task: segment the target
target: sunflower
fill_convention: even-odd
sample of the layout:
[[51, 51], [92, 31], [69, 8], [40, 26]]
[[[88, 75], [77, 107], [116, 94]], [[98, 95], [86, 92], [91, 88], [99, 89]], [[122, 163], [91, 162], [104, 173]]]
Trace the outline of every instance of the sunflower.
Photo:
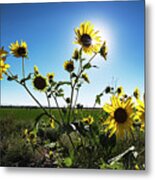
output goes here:
[[133, 93], [133, 96], [137, 99], [141, 98], [140, 97], [140, 92], [138, 88], [136, 88]]
[[32, 83], [33, 81], [33, 85], [36, 90], [43, 91], [43, 92], [46, 91], [48, 85], [47, 80], [46, 78], [39, 74], [39, 75], [34, 76]]
[[90, 82], [89, 79], [88, 75], [85, 73], [83, 73], [81, 77], [88, 83]]
[[19, 58], [20, 57], [24, 58], [28, 56], [28, 54], [27, 43], [25, 41], [21, 41], [21, 42], [20, 44], [17, 40], [15, 43], [11, 43], [11, 45], [9, 47], [11, 52], [9, 52], [15, 56], [15, 57]]
[[52, 81], [55, 75], [53, 72], [51, 73], [47, 73], [47, 77], [49, 82]]
[[8, 54], [8, 52], [4, 50], [4, 47], [3, 47], [1, 48], [0, 49], [0, 60], [1, 60], [5, 61]]
[[29, 133], [28, 129], [25, 129], [24, 132], [24, 138], [26, 138], [26, 141], [29, 143], [36, 144], [37, 140], [37, 136], [35, 132], [31, 131]]
[[75, 43], [76, 43], [82, 46], [83, 51], [86, 53], [91, 55], [92, 53], [93, 52], [98, 53], [101, 46], [101, 37], [98, 35], [99, 31], [95, 31], [94, 28], [94, 26], [89, 22], [85, 22], [81, 24], [80, 27], [75, 29], [76, 39]]
[[144, 131], [145, 127], [145, 106], [144, 102], [138, 99], [137, 101], [138, 105], [136, 107], [136, 117], [138, 117], [140, 119], [141, 123], [140, 131], [141, 130], [142, 131]]
[[103, 106], [103, 110], [109, 114], [108, 118], [103, 122], [103, 125], [106, 125], [105, 132], [107, 132], [109, 133], [109, 137], [112, 137], [113, 134], [116, 134], [116, 137], [122, 139], [126, 136], [124, 135], [131, 135], [131, 131], [133, 130], [133, 115], [134, 117], [133, 109], [133, 105], [131, 97], [127, 98], [128, 99], [124, 101], [120, 101], [119, 97], [115, 96], [112, 96], [111, 99], [111, 104], [106, 104]]
[[107, 59], [108, 49], [106, 43], [106, 41], [104, 41], [104, 42], [100, 49], [100, 54], [106, 61]]
[[82, 119], [82, 122], [86, 123], [90, 125], [94, 122], [94, 118], [93, 117], [89, 115], [88, 117]]
[[5, 64], [3, 60], [1, 58], [0, 61], [0, 80], [4, 79], [3, 78], [3, 73], [6, 73], [7, 69], [11, 67], [10, 66], [9, 64]]
[[69, 72], [72, 72], [74, 69], [74, 63], [71, 59], [70, 61], [65, 61], [64, 64], [64, 69]]

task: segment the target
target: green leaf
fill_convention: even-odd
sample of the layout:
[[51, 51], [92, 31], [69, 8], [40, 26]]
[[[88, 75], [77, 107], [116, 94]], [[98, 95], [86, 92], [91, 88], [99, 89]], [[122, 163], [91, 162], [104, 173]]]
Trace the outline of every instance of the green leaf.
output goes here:
[[95, 103], [100, 105], [101, 103], [101, 99], [99, 95], [97, 95], [96, 98]]
[[51, 91], [51, 87], [48, 87], [47, 90], [47, 92], [50, 92]]
[[64, 163], [67, 167], [71, 167], [72, 165], [72, 159], [69, 157], [68, 157], [64, 159]]
[[90, 69], [92, 67], [90, 63], [86, 63], [83, 67], [83, 69]]
[[101, 103], [101, 98], [103, 95], [103, 93], [98, 94], [100, 95], [96, 95], [96, 98], [95, 103], [100, 105]]
[[45, 144], [44, 147], [53, 148], [57, 145], [56, 144], [55, 142], [51, 142], [53, 143]]
[[71, 78], [76, 78], [77, 76], [74, 72], [71, 74]]
[[76, 89], [78, 90], [82, 85], [81, 83], [80, 83], [76, 85]]
[[31, 73], [25, 78], [21, 79], [20, 83], [22, 84], [26, 82], [25, 81], [32, 79], [31, 78], [32, 73]]
[[58, 89], [60, 86], [65, 85], [71, 85], [71, 82], [67, 81], [60, 81], [60, 83], [59, 81], [55, 87], [55, 89]]
[[54, 94], [58, 97], [63, 97], [65, 95], [62, 93], [58, 94], [60, 93], [56, 93]]
[[16, 76], [8, 76], [7, 80], [10, 81], [18, 79], [18, 75], [14, 75]]
[[58, 93], [60, 93], [64, 92], [64, 91], [61, 87], [58, 91]]

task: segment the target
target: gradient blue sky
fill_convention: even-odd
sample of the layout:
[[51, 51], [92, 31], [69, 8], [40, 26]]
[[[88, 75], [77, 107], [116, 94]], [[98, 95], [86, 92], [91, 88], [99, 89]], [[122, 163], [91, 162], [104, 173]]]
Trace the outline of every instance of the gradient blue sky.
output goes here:
[[[61, 80], [68, 79], [68, 73], [63, 70], [63, 62], [70, 58], [75, 47], [80, 47], [77, 45], [73, 44], [75, 35], [74, 32], [74, 28], [80, 25], [80, 23], [88, 20], [94, 24], [96, 29], [100, 30], [103, 39], [107, 41], [109, 51], [108, 58], [106, 62], [99, 56], [94, 60], [94, 64], [98, 65], [101, 68], [88, 71], [91, 83], [91, 85], [85, 84], [81, 91], [79, 101], [86, 106], [92, 106], [94, 102], [95, 94], [97, 94], [108, 85], [116, 86], [123, 86], [125, 91], [131, 95], [135, 87], [138, 87], [144, 93], [144, 1], [126, 1], [124, 2], [103, 2], [59, 3], [29, 4], [14, 4], [0, 5], [1, 17], [1, 43], [8, 51], [8, 45], [16, 40], [23, 40], [27, 42], [29, 51], [29, 60], [25, 60], [26, 66], [26, 72], [33, 71], [33, 66], [37, 65], [40, 71], [44, 76], [48, 72], [55, 72], [55, 80]], [[8, 82], [6, 79], [1, 82], [1, 104], [6, 105], [36, 105], [33, 101], [20, 86], [13, 82]], [[11, 66], [11, 70], [17, 74], [21, 74], [21, 60], [10, 56], [7, 61]], [[45, 95], [32, 89], [32, 90], [43, 104], [46, 105]], [[109, 99], [109, 96], [105, 96], [102, 101]], [[66, 92], [69, 96], [69, 89], [65, 88]], [[61, 99], [59, 104], [63, 105]]]

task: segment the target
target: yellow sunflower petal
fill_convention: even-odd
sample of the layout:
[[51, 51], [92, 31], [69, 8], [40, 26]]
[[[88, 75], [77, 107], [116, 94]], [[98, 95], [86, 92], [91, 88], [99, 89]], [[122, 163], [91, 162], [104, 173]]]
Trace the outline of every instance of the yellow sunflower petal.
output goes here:
[[114, 107], [108, 104], [106, 104], [103, 106], [103, 110], [108, 113], [110, 113], [114, 111], [116, 109]]

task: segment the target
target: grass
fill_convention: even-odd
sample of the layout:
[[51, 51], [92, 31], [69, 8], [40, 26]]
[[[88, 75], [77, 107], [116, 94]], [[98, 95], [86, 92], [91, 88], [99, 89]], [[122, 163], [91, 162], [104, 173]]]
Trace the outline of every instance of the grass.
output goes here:
[[[42, 156], [40, 152], [46, 153], [44, 149], [40, 148], [39, 147], [39, 151], [35, 151], [33, 147], [28, 144], [26, 144], [23, 138], [23, 132], [25, 128], [32, 129], [35, 123], [35, 118], [42, 112], [40, 109], [22, 108], [0, 108], [0, 135], [1, 139], [0, 144], [0, 150], [1, 154], [0, 165], [3, 166], [9, 166], [44, 167], [68, 167], [72, 162], [68, 156], [73, 156], [71, 149], [72, 149], [72, 145], [67, 136], [64, 132], [60, 137], [62, 144], [60, 145], [69, 150], [65, 151], [61, 158], [67, 165], [65, 165], [61, 162], [56, 162], [59, 164], [55, 166], [55, 162], [49, 161], [49, 159], [45, 161], [44, 156]], [[123, 164], [123, 158], [120, 164], [115, 164], [111, 167], [105, 163], [105, 161], [120, 154], [132, 145], [136, 145], [136, 151], [140, 152], [138, 161], [138, 165], [144, 164], [145, 158], [144, 139], [144, 135], [139, 135], [139, 142], [135, 141], [117, 144], [115, 147], [115, 141], [111, 140], [107, 140], [104, 136], [100, 135], [93, 135], [89, 137], [90, 131], [87, 135], [88, 139], [86, 139], [84, 134], [83, 139], [85, 143], [86, 148], [84, 150], [79, 148], [78, 151], [80, 159], [78, 158], [72, 167], [83, 168], [99, 168], [108, 169], [106, 168], [115, 169], [133, 169], [133, 164], [126, 165], [129, 157], [123, 157], [125, 162]], [[100, 127], [99, 123], [100, 119], [101, 112], [104, 113], [99, 109], [84, 109], [79, 111], [76, 119], [80, 119], [82, 117], [87, 117], [88, 115], [92, 115], [96, 121], [96, 124], [92, 128]], [[58, 129], [47, 132], [52, 138], [52, 142], [56, 140], [59, 133]], [[75, 132], [71, 132], [70, 134], [74, 144], [78, 144], [78, 136]], [[53, 114], [58, 120], [59, 116], [57, 109], [52, 109]], [[93, 145], [94, 142], [99, 145]], [[135, 159], [131, 161], [135, 163]], [[105, 159], [103, 161], [102, 155]], [[87, 142], [89, 138], [89, 140], [91, 142]], [[54, 136], [56, 136], [54, 140]], [[91, 148], [90, 143], [92, 146]]]

